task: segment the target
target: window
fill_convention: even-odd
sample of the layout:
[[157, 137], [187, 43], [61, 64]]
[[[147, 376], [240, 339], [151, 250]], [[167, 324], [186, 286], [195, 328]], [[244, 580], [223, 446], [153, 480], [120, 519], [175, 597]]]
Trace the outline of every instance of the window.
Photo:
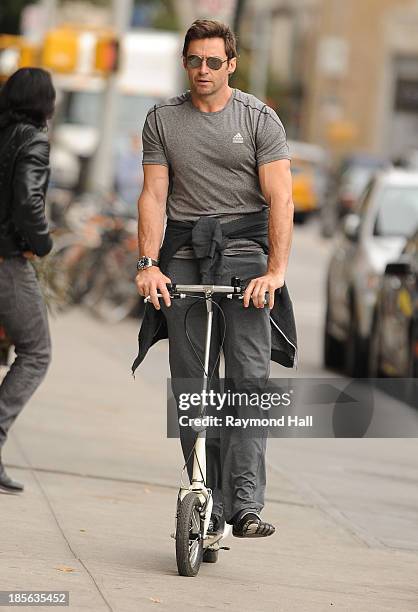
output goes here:
[[413, 235], [418, 225], [418, 186], [406, 187], [397, 186], [389, 187], [382, 190], [378, 203], [378, 208], [374, 231], [374, 235], [381, 236], [401, 236], [408, 237]]

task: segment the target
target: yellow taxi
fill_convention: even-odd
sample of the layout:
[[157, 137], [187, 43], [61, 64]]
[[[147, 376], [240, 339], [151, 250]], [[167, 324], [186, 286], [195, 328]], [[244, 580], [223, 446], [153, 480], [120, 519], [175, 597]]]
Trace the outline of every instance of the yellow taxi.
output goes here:
[[293, 198], [296, 222], [304, 222], [308, 215], [318, 210], [322, 203], [322, 197], [325, 181], [326, 156], [324, 151], [321, 147], [307, 143], [289, 140], [288, 142], [291, 158], [291, 168], [293, 188]]

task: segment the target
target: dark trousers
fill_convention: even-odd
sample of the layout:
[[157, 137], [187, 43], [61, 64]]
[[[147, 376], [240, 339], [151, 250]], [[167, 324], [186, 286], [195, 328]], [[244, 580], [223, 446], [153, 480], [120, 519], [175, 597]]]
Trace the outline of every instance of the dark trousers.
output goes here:
[[[213, 514], [224, 517], [229, 523], [235, 514], [245, 509], [259, 511], [263, 508], [266, 480], [265, 459], [267, 430], [259, 429], [256, 436], [250, 436], [242, 428], [222, 427], [217, 434], [208, 429], [206, 438], [207, 484], [213, 491]], [[225, 365], [225, 387], [240, 392], [253, 390], [255, 384], [262, 388], [268, 380], [270, 370], [271, 332], [268, 307], [260, 310], [250, 305], [246, 310], [240, 301], [216, 298], [225, 313], [226, 333], [223, 349]], [[177, 401], [183, 385], [182, 379], [198, 379], [203, 377], [203, 369], [187, 338], [184, 327], [185, 314], [194, 298], [173, 301], [170, 308], [162, 307], [167, 320], [169, 340], [169, 357], [173, 391]], [[267, 265], [267, 255], [255, 253], [225, 257], [231, 271], [218, 284], [230, 284], [231, 275], [238, 276], [245, 281], [265, 273]], [[193, 300], [199, 303], [191, 309], [187, 318], [187, 329], [201, 361], [204, 362], [204, 353], [206, 322], [206, 306], [204, 300]], [[201, 284], [197, 261], [173, 258], [167, 272], [172, 282], [183, 284]], [[181, 443], [190, 479], [192, 474], [193, 456], [191, 452], [196, 439], [196, 433], [192, 428], [180, 427]], [[218, 353], [223, 330], [223, 320], [215, 306], [209, 372], [212, 373]], [[216, 366], [210, 389], [219, 390], [219, 375]], [[258, 409], [251, 408], [252, 416], [258, 416]], [[243, 410], [248, 417], [248, 408]]]
[[0, 450], [5, 443], [10, 427], [41, 382], [45, 375], [51, 359], [51, 345], [46, 306], [33, 268], [29, 262], [22, 257], [11, 257], [0, 262], [0, 323], [4, 328], [8, 337], [15, 347], [16, 358], [0, 386]]

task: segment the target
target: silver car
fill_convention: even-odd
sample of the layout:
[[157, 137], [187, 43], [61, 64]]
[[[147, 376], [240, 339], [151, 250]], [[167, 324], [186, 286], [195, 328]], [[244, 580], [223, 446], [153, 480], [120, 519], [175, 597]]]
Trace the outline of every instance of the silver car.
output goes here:
[[324, 329], [324, 366], [330, 368], [343, 366], [347, 375], [360, 377], [367, 376], [369, 343], [379, 287], [387, 263], [396, 259], [400, 254], [408, 237], [414, 232], [418, 222], [418, 172], [390, 169], [376, 174], [369, 184], [355, 207], [355, 212], [346, 216], [342, 223], [341, 230], [329, 264], [326, 288], [326, 313]]

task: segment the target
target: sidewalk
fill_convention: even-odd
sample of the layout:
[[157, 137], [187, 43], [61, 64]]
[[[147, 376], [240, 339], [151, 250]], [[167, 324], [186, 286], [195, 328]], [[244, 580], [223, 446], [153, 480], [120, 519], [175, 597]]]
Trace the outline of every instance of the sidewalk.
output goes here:
[[167, 367], [167, 346], [157, 343], [133, 381], [128, 368], [136, 349], [136, 326], [130, 323], [108, 328], [75, 310], [53, 322], [54, 360], [47, 380], [16, 423], [4, 454], [11, 475], [25, 483], [24, 496], [0, 495], [1, 542], [0, 553], [0, 590], [70, 590], [70, 608], [78, 611], [207, 610], [303, 611], [342, 610], [371, 611], [394, 610], [415, 612], [418, 608], [418, 555], [374, 546], [328, 515], [280, 473], [269, 471], [265, 516], [279, 527], [275, 535], [265, 540], [228, 540], [231, 551], [220, 551], [218, 564], [202, 564], [199, 575], [193, 579], [178, 577], [172, 533], [181, 461], [179, 441], [165, 439], [165, 379]]

